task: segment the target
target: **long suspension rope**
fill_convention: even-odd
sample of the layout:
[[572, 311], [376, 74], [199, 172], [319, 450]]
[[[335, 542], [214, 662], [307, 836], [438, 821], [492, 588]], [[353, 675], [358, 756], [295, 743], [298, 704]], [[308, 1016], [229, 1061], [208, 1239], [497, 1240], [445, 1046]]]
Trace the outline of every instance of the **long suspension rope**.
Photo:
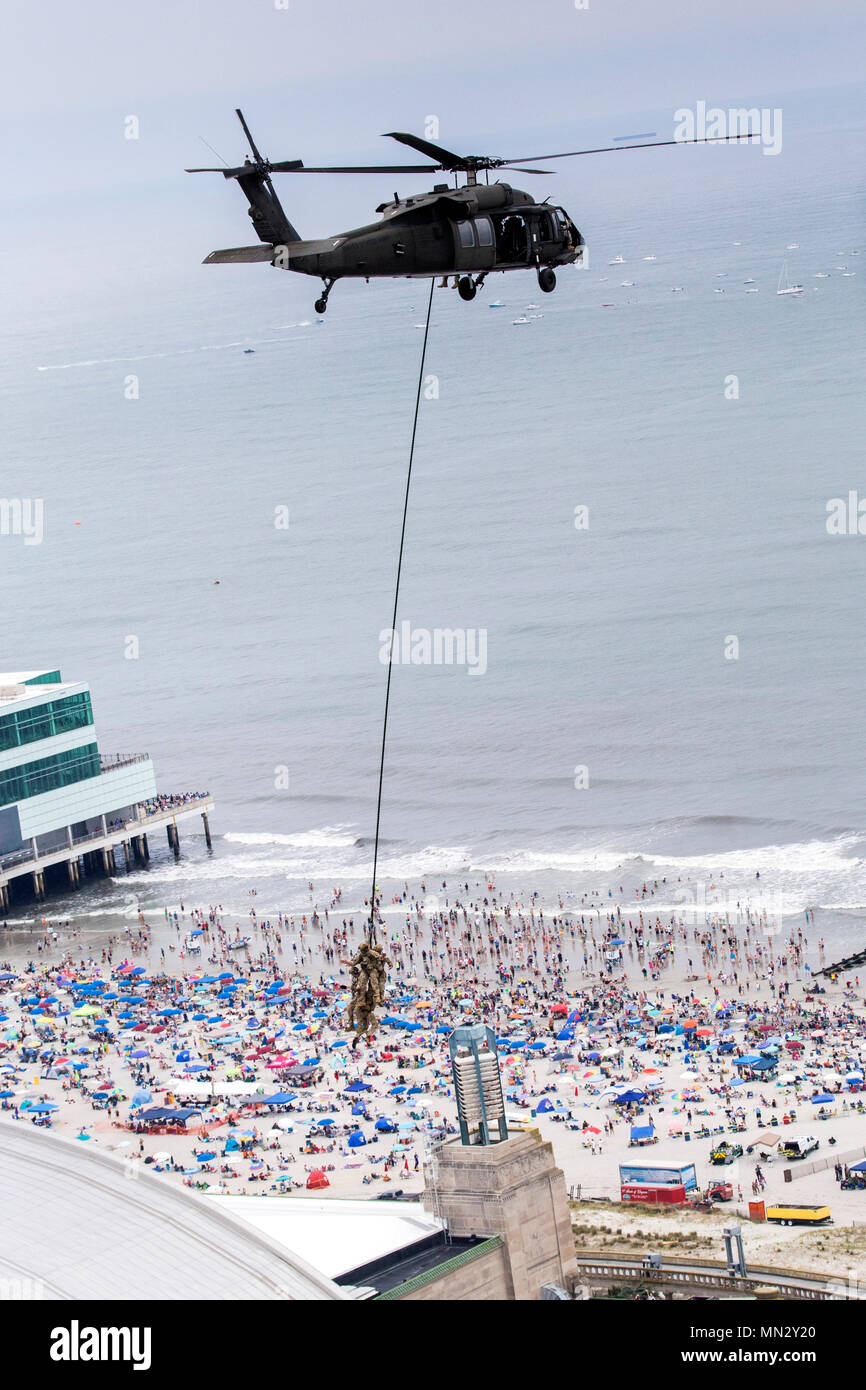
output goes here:
[[[435, 279], [431, 279], [415, 402], [408, 468], [405, 491], [391, 630], [392, 638], [392, 649], [389, 656], [393, 656], [393, 642], [396, 636], [398, 605], [412, 471], [418, 420]], [[384, 768], [393, 662], [390, 658], [388, 664], [378, 783], [372, 883], [370, 906], [369, 938], [371, 945], [376, 943], [376, 884]]]

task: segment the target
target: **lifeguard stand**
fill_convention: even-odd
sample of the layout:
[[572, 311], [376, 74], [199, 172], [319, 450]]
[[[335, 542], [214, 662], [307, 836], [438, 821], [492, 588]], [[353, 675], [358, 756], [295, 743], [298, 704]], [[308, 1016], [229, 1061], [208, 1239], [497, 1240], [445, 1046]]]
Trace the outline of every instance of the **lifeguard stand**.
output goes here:
[[457, 1103], [462, 1145], [490, 1145], [509, 1140], [494, 1030], [481, 1023], [456, 1027], [448, 1041]]

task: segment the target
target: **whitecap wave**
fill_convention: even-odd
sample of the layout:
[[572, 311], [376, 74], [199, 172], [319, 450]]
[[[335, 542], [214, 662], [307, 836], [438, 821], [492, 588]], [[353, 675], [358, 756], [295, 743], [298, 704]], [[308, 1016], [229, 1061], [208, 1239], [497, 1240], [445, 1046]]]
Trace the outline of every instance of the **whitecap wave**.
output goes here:
[[221, 838], [226, 842], [252, 846], [279, 845], [297, 848], [354, 847], [358, 842], [356, 836], [348, 832], [349, 826], [326, 826], [308, 831], [291, 834], [230, 832], [225, 833]]

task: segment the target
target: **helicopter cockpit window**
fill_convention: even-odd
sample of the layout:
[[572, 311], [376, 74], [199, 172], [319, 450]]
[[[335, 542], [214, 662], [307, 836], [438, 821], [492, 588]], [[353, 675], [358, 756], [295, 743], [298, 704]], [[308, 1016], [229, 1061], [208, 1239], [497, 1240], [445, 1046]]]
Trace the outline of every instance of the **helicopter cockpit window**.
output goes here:
[[493, 229], [490, 221], [488, 217], [476, 218], [474, 224], [478, 247], [488, 247], [494, 245]]
[[472, 248], [475, 244], [472, 221], [460, 221], [457, 224], [458, 237], [460, 246], [466, 248]]

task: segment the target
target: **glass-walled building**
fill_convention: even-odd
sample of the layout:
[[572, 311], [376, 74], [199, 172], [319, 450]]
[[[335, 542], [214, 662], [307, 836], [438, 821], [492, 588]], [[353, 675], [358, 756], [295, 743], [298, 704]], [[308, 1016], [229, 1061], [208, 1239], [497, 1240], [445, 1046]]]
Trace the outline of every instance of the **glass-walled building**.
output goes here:
[[132, 808], [156, 794], [153, 765], [147, 755], [107, 756], [100, 754], [93, 717], [89, 687], [83, 682], [63, 682], [60, 670], [0, 673], [0, 857], [27, 848], [40, 853], [74, 842], [100, 828], [129, 818]]

